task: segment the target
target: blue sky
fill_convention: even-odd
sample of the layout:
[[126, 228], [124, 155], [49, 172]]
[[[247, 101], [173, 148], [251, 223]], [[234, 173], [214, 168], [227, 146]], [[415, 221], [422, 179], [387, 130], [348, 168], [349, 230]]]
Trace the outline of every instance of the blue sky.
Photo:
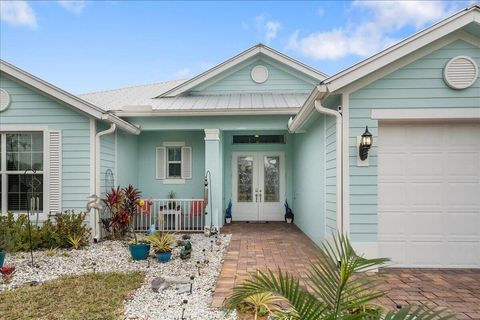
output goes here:
[[194, 76], [259, 42], [264, 43], [321, 71], [331, 75], [471, 4], [471, 1], [408, 1], [298, 2], [172, 2], [126, 1], [0, 1], [0, 57], [72, 93], [81, 93]]

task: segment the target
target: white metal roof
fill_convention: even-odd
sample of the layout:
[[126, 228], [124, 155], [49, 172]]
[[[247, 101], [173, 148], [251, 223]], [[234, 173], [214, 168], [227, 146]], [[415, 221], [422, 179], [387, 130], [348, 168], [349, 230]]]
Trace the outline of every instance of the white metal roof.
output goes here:
[[145, 104], [148, 100], [163, 93], [187, 80], [185, 79], [181, 80], [176, 80], [158, 83], [135, 86], [110, 90], [81, 94], [77, 96], [88, 101], [105, 110], [121, 110], [123, 106], [128, 105], [137, 105], [137, 106]]
[[256, 110], [267, 113], [275, 113], [275, 109], [280, 113], [294, 114], [302, 105], [309, 93], [240, 93], [213, 95], [187, 95], [183, 96], [154, 98], [186, 81], [184, 79], [166, 82], [125, 88], [107, 91], [97, 92], [79, 95], [80, 97], [100, 107], [105, 110], [112, 111], [119, 115], [126, 116], [144, 115], [159, 112], [168, 112], [173, 115], [177, 111], [181, 113], [188, 111], [215, 111], [220, 112]]

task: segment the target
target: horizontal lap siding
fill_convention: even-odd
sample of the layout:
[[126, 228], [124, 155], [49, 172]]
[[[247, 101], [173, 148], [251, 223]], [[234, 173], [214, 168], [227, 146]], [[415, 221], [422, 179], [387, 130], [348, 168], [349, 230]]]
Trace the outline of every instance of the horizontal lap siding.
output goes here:
[[[466, 55], [472, 57], [480, 66], [480, 49], [462, 40], [458, 40], [378, 80], [355, 92], [350, 94], [349, 115], [350, 137], [349, 142], [350, 178], [350, 230], [352, 241], [377, 241], [377, 159], [378, 121], [371, 119], [371, 110], [385, 108], [458, 108], [480, 107], [480, 79], [473, 86], [464, 90], [452, 90], [443, 82], [443, 69], [449, 59], [459, 55]], [[364, 132], [366, 124], [374, 138], [374, 144], [369, 153], [369, 167], [356, 167], [357, 159], [356, 137]]]
[[9, 126], [30, 127], [34, 130], [35, 126], [47, 127], [49, 129], [62, 131], [62, 209], [73, 209], [78, 212], [85, 210], [87, 199], [90, 194], [90, 129], [89, 118], [57, 102], [18, 82], [7, 77], [2, 74], [0, 78], [0, 87], [9, 92], [12, 101], [10, 107], [0, 114], [0, 126]]

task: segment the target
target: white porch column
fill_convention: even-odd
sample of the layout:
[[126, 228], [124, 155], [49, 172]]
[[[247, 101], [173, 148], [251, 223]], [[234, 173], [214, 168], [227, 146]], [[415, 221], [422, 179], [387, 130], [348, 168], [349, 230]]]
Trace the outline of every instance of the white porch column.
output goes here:
[[209, 203], [206, 208], [208, 213], [205, 224], [208, 226], [212, 223], [213, 226], [223, 227], [223, 216], [222, 211], [223, 207], [222, 200], [223, 197], [222, 192], [222, 159], [220, 131], [219, 129], [205, 129], [205, 173], [211, 172], [210, 173], [211, 178], [209, 182], [209, 188], [211, 196]]

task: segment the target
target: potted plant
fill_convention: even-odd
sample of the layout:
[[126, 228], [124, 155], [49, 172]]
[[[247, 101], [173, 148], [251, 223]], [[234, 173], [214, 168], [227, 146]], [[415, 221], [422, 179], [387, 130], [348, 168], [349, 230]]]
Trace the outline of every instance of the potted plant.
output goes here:
[[282, 297], [276, 296], [269, 292], [265, 293], [257, 293], [250, 296], [242, 300], [243, 301], [236, 306], [236, 312], [238, 320], [267, 320], [270, 314], [282, 311], [281, 304], [287, 301]]
[[294, 214], [292, 210], [289, 206], [288, 201], [285, 201], [285, 205], [284, 203], [285, 209], [285, 221], [288, 223], [292, 223], [294, 219]]
[[232, 205], [231, 200], [230, 200], [225, 212], [225, 220], [227, 224], [231, 223], [232, 219]]
[[176, 197], [176, 193], [172, 190], [168, 193], [168, 200], [169, 198], [168, 205], [168, 209], [171, 210], [177, 210], [176, 203], [177, 202], [173, 201]]
[[170, 233], [165, 232], [159, 233], [161, 232], [156, 232], [155, 234], [147, 236], [145, 239], [145, 241], [149, 242], [152, 246], [156, 256], [159, 262], [165, 263], [169, 261], [171, 257], [172, 248], [175, 241], [175, 237]]
[[150, 244], [144, 241], [139, 241], [133, 229], [133, 221], [138, 213], [139, 206], [142, 204], [140, 199], [141, 193], [139, 190], [131, 185], [127, 187], [121, 188], [118, 186], [106, 194], [106, 198], [103, 200], [110, 214], [111, 218], [104, 221], [104, 226], [107, 224], [112, 233], [114, 238], [119, 237], [125, 237], [130, 231], [133, 235], [133, 240], [129, 242], [129, 249], [133, 260], [144, 260], [148, 258], [150, 250]]

